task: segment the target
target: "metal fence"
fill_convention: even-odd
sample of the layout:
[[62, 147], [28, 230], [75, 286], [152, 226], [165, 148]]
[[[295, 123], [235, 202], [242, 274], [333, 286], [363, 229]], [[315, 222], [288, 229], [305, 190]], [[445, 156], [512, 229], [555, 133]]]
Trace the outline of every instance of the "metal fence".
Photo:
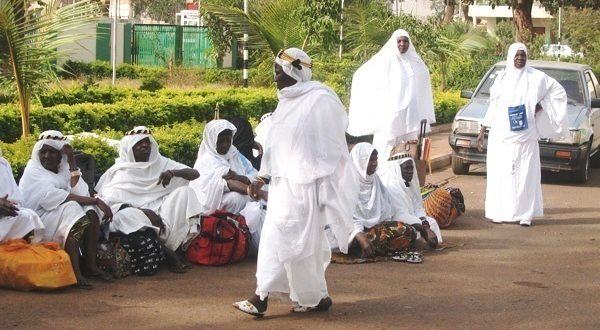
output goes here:
[[171, 64], [181, 65], [185, 67], [214, 67], [216, 63], [209, 56], [211, 45], [206, 28], [195, 26], [163, 25], [153, 24], [134, 24], [132, 27], [132, 63], [137, 64], [163, 66]]

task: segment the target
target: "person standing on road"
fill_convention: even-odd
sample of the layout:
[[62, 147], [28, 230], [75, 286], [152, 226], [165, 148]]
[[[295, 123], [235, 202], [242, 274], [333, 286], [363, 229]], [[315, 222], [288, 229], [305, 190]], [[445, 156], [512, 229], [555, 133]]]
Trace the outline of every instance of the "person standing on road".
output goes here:
[[420, 130], [421, 120], [427, 119], [426, 133], [430, 131], [429, 124], [435, 123], [435, 117], [431, 84], [429, 70], [417, 52], [411, 41], [408, 33], [401, 29], [395, 31], [380, 51], [358, 69], [353, 76], [349, 109], [349, 121], [348, 134], [355, 136], [360, 136], [373, 134], [373, 144], [382, 158], [387, 159], [393, 146], [401, 142], [417, 139]]
[[258, 193], [266, 181], [270, 181], [266, 218], [263, 227], [257, 261], [257, 287], [255, 293], [250, 299], [234, 303], [233, 306], [243, 312], [256, 316], [263, 316], [267, 308], [268, 297], [280, 293], [287, 294], [295, 304], [293, 312], [305, 312], [317, 310], [328, 310], [332, 303], [328, 293], [325, 274], [331, 255], [330, 248], [325, 235], [325, 228], [327, 224], [331, 227], [342, 251], [347, 253], [347, 247], [353, 228], [352, 213], [358, 194], [358, 183], [353, 169], [345, 139], [347, 116], [338, 97], [331, 89], [319, 82], [311, 80], [311, 59], [305, 52], [295, 47], [280, 52], [275, 59], [274, 76], [278, 91], [279, 103], [272, 116], [272, 123], [268, 133], [259, 175], [250, 185], [249, 192], [254, 199], [258, 198]]
[[566, 110], [567, 98], [564, 88], [554, 79], [542, 72], [527, 65], [527, 48], [521, 43], [515, 43], [509, 47], [505, 71], [497, 76], [490, 90], [490, 103], [477, 140], [478, 150], [483, 151], [484, 135], [487, 126], [489, 130], [487, 150], [487, 180], [485, 204], [485, 217], [496, 223], [511, 222], [518, 222], [523, 226], [531, 226], [532, 218], [543, 216], [543, 202], [541, 184], [541, 170], [538, 140], [541, 134], [546, 137], [568, 137], [569, 133]]

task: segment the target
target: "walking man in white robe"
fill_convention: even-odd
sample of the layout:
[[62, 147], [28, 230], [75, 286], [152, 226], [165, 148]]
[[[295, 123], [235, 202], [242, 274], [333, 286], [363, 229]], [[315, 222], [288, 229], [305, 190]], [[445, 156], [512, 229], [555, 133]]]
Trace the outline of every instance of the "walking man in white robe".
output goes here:
[[312, 80], [311, 59], [301, 49], [291, 48], [279, 53], [275, 60], [275, 80], [278, 90], [279, 103], [272, 116], [272, 124], [267, 137], [259, 175], [249, 188], [252, 198], [258, 198], [258, 192], [266, 181], [270, 181], [266, 218], [263, 227], [257, 262], [257, 285], [255, 293], [250, 299], [234, 303], [234, 307], [251, 315], [262, 316], [267, 309], [268, 297], [278, 293], [288, 295], [295, 304], [293, 312], [304, 312], [316, 310], [327, 310], [332, 304], [326, 285], [325, 272], [330, 260], [331, 253], [324, 229], [327, 224], [332, 228], [342, 252], [347, 252], [348, 244], [353, 228], [352, 213], [358, 193], [358, 186], [345, 141], [347, 118], [344, 108], [334, 91], [320, 83]]
[[348, 134], [355, 136], [360, 136], [373, 134], [373, 144], [382, 159], [388, 159], [393, 146], [399, 143], [417, 139], [422, 119], [427, 119], [426, 132], [430, 131], [429, 124], [435, 123], [435, 115], [430, 77], [428, 68], [417, 53], [408, 33], [401, 29], [395, 31], [380, 51], [365, 63], [354, 73], [352, 83], [349, 108], [349, 121]]
[[21, 239], [31, 232], [34, 234], [31, 241], [34, 243], [39, 242], [42, 238], [44, 226], [39, 217], [34, 211], [23, 207], [23, 199], [20, 191], [15, 181], [10, 164], [3, 156], [0, 149], [0, 243], [12, 239]]
[[543, 216], [543, 203], [541, 183], [541, 171], [538, 139], [542, 130], [545, 138], [569, 137], [569, 132], [566, 109], [567, 105], [567, 96], [563, 87], [554, 79], [542, 72], [527, 65], [527, 50], [524, 44], [516, 43], [509, 47], [504, 73], [498, 74], [490, 90], [490, 103], [477, 140], [479, 149], [483, 150], [484, 131], [489, 127], [486, 164], [487, 168], [487, 180], [485, 204], [485, 217], [496, 223], [510, 222], [519, 223], [523, 226], [531, 226], [532, 218]]
[[169, 264], [169, 270], [178, 273], [185, 272], [188, 267], [175, 252], [179, 248], [198, 233], [200, 206], [193, 190], [188, 183], [200, 176], [197, 171], [161, 155], [156, 141], [151, 134], [149, 129], [140, 125], [127, 133], [120, 142], [119, 157], [100, 179], [96, 187], [99, 195], [109, 203], [115, 214], [110, 230], [127, 234], [147, 228], [160, 232], [159, 236]]

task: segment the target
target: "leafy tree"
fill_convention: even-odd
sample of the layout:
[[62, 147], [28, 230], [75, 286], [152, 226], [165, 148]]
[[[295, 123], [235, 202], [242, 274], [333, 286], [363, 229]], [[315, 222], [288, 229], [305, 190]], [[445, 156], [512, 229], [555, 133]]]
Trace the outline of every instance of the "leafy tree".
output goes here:
[[322, 53], [332, 52], [339, 43], [339, 35], [338, 37], [341, 13], [341, 0], [305, 0], [304, 5], [300, 6], [299, 15], [305, 19], [301, 21], [301, 26], [305, 35], [305, 39], [302, 46], [304, 50], [310, 43]]
[[[598, 17], [600, 17], [600, 10], [596, 10], [588, 8], [584, 9], [568, 8], [563, 11], [562, 20], [562, 29], [563, 37], [575, 52], [583, 52], [584, 58], [578, 60], [594, 65], [596, 70], [600, 68], [600, 26], [598, 23]], [[600, 71], [595, 73], [599, 75]]]
[[174, 24], [176, 20], [176, 13], [185, 8], [185, 0], [131, 0], [131, 7], [132, 5], [136, 17], [140, 17], [145, 15], [156, 21], [165, 22], [170, 24]]
[[0, 87], [16, 91], [22, 122], [22, 135], [27, 136], [30, 132], [29, 116], [31, 97], [40, 95], [44, 91], [48, 89], [48, 84], [52, 81], [58, 81], [56, 71], [61, 69], [56, 65], [56, 60], [65, 54], [57, 52], [57, 48], [62, 45], [67, 45], [85, 37], [78, 29], [84, 24], [92, 20], [94, 16], [100, 11], [96, 2], [88, 0], [77, 1], [69, 5], [59, 7], [55, 1], [38, 2], [36, 6], [30, 6], [29, 1], [17, 0], [1, 0], [0, 5]]

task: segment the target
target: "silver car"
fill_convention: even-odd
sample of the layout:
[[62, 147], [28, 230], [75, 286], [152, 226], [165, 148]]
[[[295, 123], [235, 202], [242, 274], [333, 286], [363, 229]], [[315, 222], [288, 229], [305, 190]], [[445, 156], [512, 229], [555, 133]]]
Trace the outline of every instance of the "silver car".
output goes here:
[[[534, 61], [530, 59], [529, 65], [544, 72], [555, 79], [565, 88], [568, 98], [568, 118], [570, 126], [570, 139], [554, 140], [542, 137], [539, 141], [542, 170], [551, 171], [568, 171], [573, 182], [582, 183], [587, 182], [590, 165], [596, 166], [600, 164], [600, 85], [589, 65], [562, 62]], [[486, 163], [486, 150], [479, 152], [476, 146], [476, 139], [479, 132], [480, 122], [484, 117], [489, 103], [489, 90], [492, 85], [497, 74], [505, 68], [505, 61], [497, 63], [490, 68], [474, 92], [470, 91], [462, 91], [460, 96], [471, 100], [456, 114], [452, 127], [452, 131], [449, 137], [449, 143], [453, 150], [452, 159], [452, 169], [455, 174], [468, 174], [470, 165], [477, 163]], [[487, 146], [487, 133], [483, 148]]]

